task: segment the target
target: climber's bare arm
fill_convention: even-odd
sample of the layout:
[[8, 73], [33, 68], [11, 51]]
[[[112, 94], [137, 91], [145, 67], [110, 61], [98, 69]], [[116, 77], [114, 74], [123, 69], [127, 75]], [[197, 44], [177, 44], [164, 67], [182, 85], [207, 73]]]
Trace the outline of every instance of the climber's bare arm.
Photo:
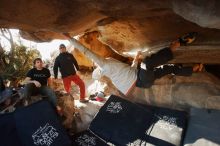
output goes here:
[[141, 51], [138, 51], [132, 63], [131, 67], [135, 67], [136, 68], [138, 64], [141, 54], [142, 55]]

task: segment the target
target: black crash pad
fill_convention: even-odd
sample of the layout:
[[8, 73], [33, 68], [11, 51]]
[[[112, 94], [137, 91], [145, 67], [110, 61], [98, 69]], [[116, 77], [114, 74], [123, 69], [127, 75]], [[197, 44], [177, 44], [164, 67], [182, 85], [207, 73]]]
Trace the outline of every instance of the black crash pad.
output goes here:
[[[14, 145], [19, 146], [20, 143], [24, 146], [67, 146], [71, 145], [71, 142], [67, 134], [60, 123], [57, 117], [57, 115], [54, 109], [51, 104], [47, 101], [39, 101], [39, 102], [29, 105], [29, 106], [17, 109], [15, 112], [7, 114], [0, 116], [0, 143], [3, 141], [6, 142], [5, 146], [9, 145], [12, 146], [11, 144], [7, 144], [8, 141], [10, 143], [12, 142], [17, 144]], [[3, 138], [1, 135], [4, 135]]]
[[94, 133], [106, 141], [110, 142], [116, 145], [148, 145], [146, 144], [169, 146], [176, 145], [180, 145], [185, 127], [186, 119], [186, 112], [179, 111], [163, 108], [148, 106], [141, 106], [121, 98], [116, 96], [112, 95], [107, 101], [97, 114], [91, 123], [89, 129]]
[[184, 146], [206, 146], [213, 145], [215, 146], [220, 145], [220, 110], [210, 110], [204, 109], [192, 108], [190, 112], [190, 116], [186, 133], [184, 140]]

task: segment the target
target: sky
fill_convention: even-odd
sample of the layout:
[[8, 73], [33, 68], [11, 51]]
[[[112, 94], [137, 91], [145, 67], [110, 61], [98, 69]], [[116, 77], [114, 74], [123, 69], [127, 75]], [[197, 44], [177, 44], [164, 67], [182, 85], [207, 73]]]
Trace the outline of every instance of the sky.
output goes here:
[[[66, 45], [67, 47], [69, 44], [70, 43], [66, 40], [59, 40], [57, 39], [50, 42], [38, 43], [21, 38], [22, 44], [28, 47], [32, 46], [38, 50], [39, 50], [39, 51], [41, 55], [43, 60], [50, 59], [50, 54], [55, 51], [59, 51], [59, 45], [62, 43]], [[19, 33], [18, 33], [19, 31], [15, 29], [10, 29], [15, 40], [16, 41], [18, 41], [18, 37]], [[3, 43], [8, 49], [9, 45], [8, 41], [3, 38], [1, 38], [1, 43]]]

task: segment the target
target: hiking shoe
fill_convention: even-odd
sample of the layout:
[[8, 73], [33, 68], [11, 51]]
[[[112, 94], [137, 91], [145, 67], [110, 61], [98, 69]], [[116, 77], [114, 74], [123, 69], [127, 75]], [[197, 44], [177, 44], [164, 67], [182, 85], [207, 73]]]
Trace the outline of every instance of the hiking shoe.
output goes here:
[[82, 103], [86, 103], [90, 101], [86, 99], [80, 99], [79, 101]]
[[180, 43], [180, 45], [186, 45], [191, 43], [194, 42], [198, 34], [197, 32], [191, 32], [189, 33], [184, 35], [178, 39]]

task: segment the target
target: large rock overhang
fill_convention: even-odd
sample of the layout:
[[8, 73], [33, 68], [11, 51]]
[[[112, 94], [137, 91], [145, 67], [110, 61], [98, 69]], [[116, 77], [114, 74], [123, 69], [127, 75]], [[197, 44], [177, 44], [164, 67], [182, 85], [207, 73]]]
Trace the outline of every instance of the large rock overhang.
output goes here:
[[[34, 0], [30, 1], [26, 0], [0, 0], [0, 27], [11, 28], [15, 28], [19, 29], [22, 36], [27, 39], [39, 42], [50, 41], [53, 39], [64, 39], [61, 33], [67, 32], [74, 36], [96, 31], [100, 34], [98, 38], [102, 43], [108, 45], [109, 48], [121, 54], [124, 52], [140, 50], [156, 50], [169, 44], [171, 41], [184, 34], [191, 31], [195, 31], [199, 33], [199, 35], [196, 41], [193, 45], [198, 46], [187, 50], [183, 47], [177, 58], [176, 62], [186, 62], [190, 63], [203, 61], [203, 63], [219, 63], [218, 58], [220, 57], [219, 53], [220, 27], [220, 14], [219, 9], [220, 3], [216, 0], [211, 1], [207, 0], [199, 1], [201, 0], [184, 1], [166, 0], [168, 1], [161, 0], [153, 1], [155, 0], [144, 1], [140, 0], [126, 1], [106, 0], [105, 2], [99, 1], [84, 1], [76, 0], [72, 1], [66, 0], [50, 0], [44, 1]], [[195, 57], [189, 50], [195, 50], [200, 54]], [[206, 59], [202, 60], [201, 58], [209, 58], [214, 56], [214, 59]], [[186, 56], [181, 56], [180, 54], [184, 54]]]

